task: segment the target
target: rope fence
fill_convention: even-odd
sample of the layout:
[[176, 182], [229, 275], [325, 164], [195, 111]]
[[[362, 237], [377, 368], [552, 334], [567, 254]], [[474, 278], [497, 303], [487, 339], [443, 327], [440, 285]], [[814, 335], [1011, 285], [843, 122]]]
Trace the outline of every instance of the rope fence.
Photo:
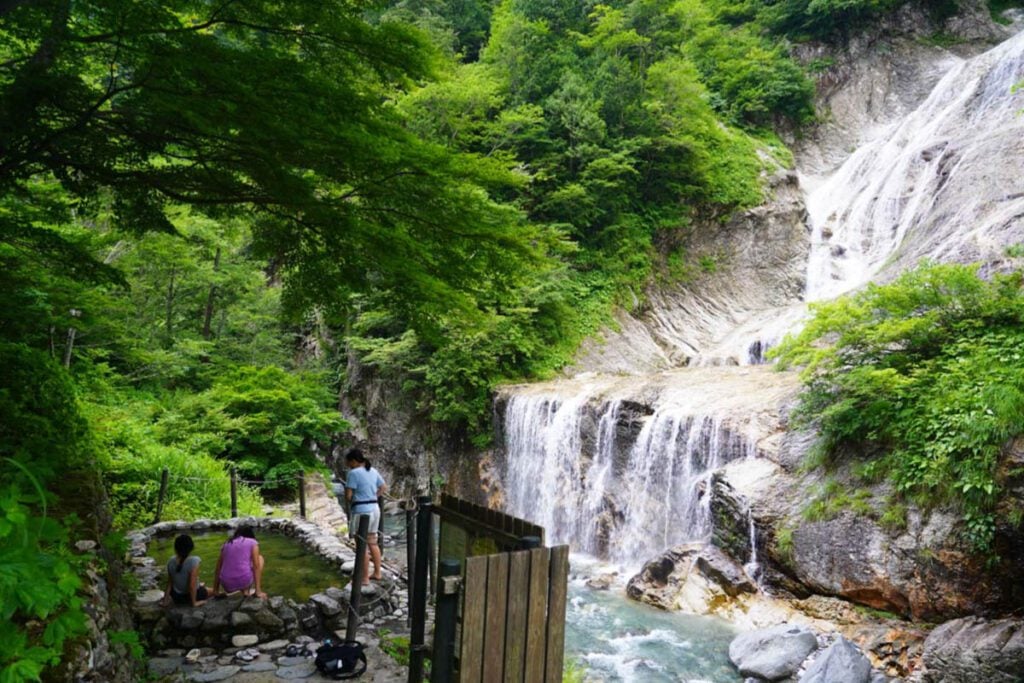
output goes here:
[[[249, 479], [239, 477], [236, 470], [232, 468], [230, 474], [230, 517], [238, 517], [238, 485], [246, 485], [255, 488], [271, 489], [294, 485], [297, 487], [299, 496], [300, 516], [306, 518], [306, 506], [305, 473], [299, 473], [293, 476], [279, 477], [272, 479]], [[164, 503], [167, 499], [168, 488], [172, 484], [184, 484], [196, 489], [196, 484], [201, 485], [203, 498], [209, 493], [210, 485], [216, 480], [212, 477], [204, 477], [176, 474], [171, 474], [168, 468], [162, 468], [159, 490], [153, 524], [158, 523], [161, 517]], [[406, 531], [409, 532], [410, 519], [416, 512], [418, 504], [415, 498], [397, 498], [385, 493], [380, 496], [382, 507], [384, 500], [394, 502], [407, 514]], [[147, 503], [152, 495], [152, 489], [146, 487]]]

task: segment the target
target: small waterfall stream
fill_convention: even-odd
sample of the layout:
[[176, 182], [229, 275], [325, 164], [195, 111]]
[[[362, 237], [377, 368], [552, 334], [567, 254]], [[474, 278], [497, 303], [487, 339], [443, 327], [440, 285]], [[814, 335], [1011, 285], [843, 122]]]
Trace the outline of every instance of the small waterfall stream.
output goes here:
[[[499, 399], [504, 453], [503, 481], [507, 511], [544, 525], [552, 542], [569, 543], [574, 551], [634, 568], [671, 546], [708, 537], [711, 531], [709, 483], [713, 472], [729, 462], [758, 457], [781, 429], [778, 412], [794, 393], [794, 379], [758, 368], [722, 368], [723, 364], [763, 365], [767, 349], [806, 318], [805, 302], [754, 314], [689, 361], [692, 367], [655, 376], [581, 378], [504, 389]], [[945, 261], [991, 258], [1009, 244], [1024, 241], [1024, 174], [1020, 168], [1024, 152], [1024, 91], [1011, 95], [1012, 85], [1024, 80], [1024, 36], [1024, 32], [977, 57], [950, 61], [951, 67], [918, 109], [881, 130], [826, 178], [804, 178], [811, 231], [804, 302], [826, 300], [857, 288], [890, 269], [904, 268], [923, 256]], [[602, 664], [610, 649], [579, 648], [575, 653], [613, 680], [636, 680], [636, 669], [629, 674]], [[574, 587], [572, 610], [592, 614], [614, 609]], [[689, 348], [686, 320], [658, 320], [679, 338], [679, 348]], [[756, 528], [748, 511], [751, 549], [747, 572], [758, 575]], [[736, 680], [727, 668], [705, 675], [717, 681]], [[1014, 164], [998, 166], [1003, 149], [1018, 155]], [[678, 636], [653, 639], [671, 651]], [[609, 614], [600, 622], [603, 629], [624, 620]], [[645, 666], [660, 667], [660, 654], [644, 659]], [[988, 182], [988, 164], [996, 184], [979, 191], [978, 184]], [[574, 565], [594, 562], [577, 556]]]

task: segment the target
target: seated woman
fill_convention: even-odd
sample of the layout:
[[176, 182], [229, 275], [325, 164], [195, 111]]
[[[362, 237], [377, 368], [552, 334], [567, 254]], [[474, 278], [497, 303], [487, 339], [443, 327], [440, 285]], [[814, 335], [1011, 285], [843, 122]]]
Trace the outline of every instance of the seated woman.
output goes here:
[[181, 605], [190, 604], [195, 607], [202, 604], [208, 596], [207, 587], [198, 581], [198, 572], [201, 559], [197, 556], [189, 556], [195, 546], [193, 540], [188, 534], [181, 534], [175, 540], [174, 546], [176, 555], [167, 562], [168, 581], [161, 603], [166, 606], [172, 602]]
[[243, 525], [236, 530], [232, 538], [223, 544], [216, 566], [213, 587], [213, 594], [242, 592], [246, 595], [255, 595], [260, 598], [268, 597], [261, 589], [262, 574], [264, 566], [264, 559], [259, 551], [259, 545], [255, 538], [252, 527]]

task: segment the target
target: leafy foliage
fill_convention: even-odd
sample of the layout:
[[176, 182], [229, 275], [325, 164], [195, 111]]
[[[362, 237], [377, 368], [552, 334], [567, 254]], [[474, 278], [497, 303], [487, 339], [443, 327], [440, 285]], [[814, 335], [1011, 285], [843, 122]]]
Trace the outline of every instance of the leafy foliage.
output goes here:
[[78, 595], [80, 563], [69, 551], [66, 527], [46, 513], [52, 499], [44, 489], [67, 468], [85, 461], [92, 449], [85, 421], [80, 417], [72, 384], [62, 369], [41, 353], [12, 344], [0, 343], [0, 362], [6, 370], [0, 374], [0, 679], [13, 682], [37, 680], [45, 667], [59, 661], [65, 641], [85, 631], [85, 615]]
[[990, 550], [995, 527], [995, 508], [1001, 493], [997, 473], [1001, 450], [1008, 439], [1024, 431], [1024, 300], [1019, 273], [987, 281], [977, 277], [977, 267], [926, 264], [887, 285], [870, 285], [861, 293], [816, 306], [814, 318], [800, 334], [785, 341], [776, 352], [782, 366], [801, 365], [806, 388], [797, 414], [805, 421], [818, 424], [822, 451], [833, 459], [853, 449], [869, 459], [861, 470], [866, 477], [891, 479], [898, 494], [924, 502], [948, 502], [962, 507], [968, 537], [975, 549]]
[[294, 482], [294, 474], [316, 463], [309, 446], [316, 442], [329, 443], [333, 434], [342, 430], [345, 424], [336, 411], [329, 408], [329, 398], [324, 381], [274, 367], [259, 368], [241, 365], [217, 378], [208, 390], [184, 398], [170, 411], [159, 419], [157, 426], [165, 442], [178, 445], [188, 451], [233, 460], [242, 474], [273, 480], [288, 478]]

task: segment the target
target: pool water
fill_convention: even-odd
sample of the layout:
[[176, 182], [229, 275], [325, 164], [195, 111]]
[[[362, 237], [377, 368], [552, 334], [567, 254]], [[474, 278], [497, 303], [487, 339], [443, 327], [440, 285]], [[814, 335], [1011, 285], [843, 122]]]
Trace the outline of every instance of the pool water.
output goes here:
[[[301, 602], [308, 600], [310, 596], [331, 586], [342, 587], [348, 583], [348, 577], [295, 539], [284, 535], [269, 533], [257, 533], [257, 538], [265, 563], [261, 586], [268, 595], [279, 595]], [[196, 545], [192, 553], [201, 558], [199, 580], [212, 589], [213, 574], [222, 544], [231, 536], [227, 531], [191, 535]], [[158, 566], [165, 567], [168, 560], [174, 557], [174, 537], [156, 539], [150, 543], [146, 553], [157, 561]], [[159, 586], [165, 588], [165, 580]]]
[[728, 645], [738, 632], [722, 619], [663, 611], [627, 598], [621, 583], [605, 591], [590, 589], [585, 584], [585, 577], [570, 578], [566, 622], [566, 658], [582, 669], [586, 682], [617, 683], [664, 682], [681, 683], [742, 683], [743, 679], [728, 659]]

